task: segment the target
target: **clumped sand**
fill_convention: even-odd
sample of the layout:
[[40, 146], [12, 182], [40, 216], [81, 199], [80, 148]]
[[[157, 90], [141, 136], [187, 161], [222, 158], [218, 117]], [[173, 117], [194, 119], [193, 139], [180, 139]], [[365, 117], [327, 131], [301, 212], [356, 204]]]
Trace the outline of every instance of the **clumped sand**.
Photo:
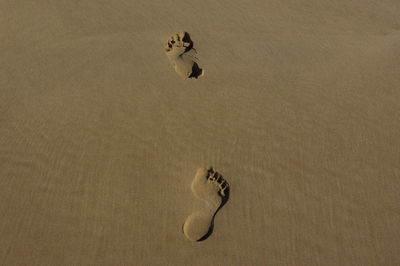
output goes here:
[[[85, 1], [5, 0], [0, 2], [0, 264], [9, 265], [400, 265], [400, 2], [387, 0], [330, 1], [326, 0], [216, 1]], [[204, 242], [190, 242], [182, 232], [182, 225], [189, 213], [202, 208], [203, 203], [194, 197], [190, 188], [197, 169], [211, 164], [229, 180], [231, 194], [229, 201], [216, 216], [214, 233]], [[206, 74], [198, 79], [183, 79], [174, 72], [163, 46], [173, 34], [181, 31], [189, 32]]]

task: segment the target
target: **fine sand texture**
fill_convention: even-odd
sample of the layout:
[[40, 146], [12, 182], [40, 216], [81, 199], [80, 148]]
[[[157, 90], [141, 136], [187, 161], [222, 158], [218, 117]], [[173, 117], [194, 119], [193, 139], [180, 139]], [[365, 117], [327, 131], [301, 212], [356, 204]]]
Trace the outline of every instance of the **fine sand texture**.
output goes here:
[[[200, 1], [88, 0], [0, 0], [0, 265], [8, 265], [327, 265], [400, 265], [400, 2], [396, 0], [247, 0]], [[213, 166], [229, 184], [229, 200], [215, 217], [212, 234], [204, 241], [191, 241], [204, 233], [203, 223], [190, 219], [190, 215], [204, 209], [213, 199], [199, 199], [191, 188], [199, 168]], [[164, 45], [183, 32], [189, 33], [194, 47], [184, 37], [180, 39], [185, 54], [168, 55]], [[191, 60], [206, 71], [199, 78], [187, 77]]]

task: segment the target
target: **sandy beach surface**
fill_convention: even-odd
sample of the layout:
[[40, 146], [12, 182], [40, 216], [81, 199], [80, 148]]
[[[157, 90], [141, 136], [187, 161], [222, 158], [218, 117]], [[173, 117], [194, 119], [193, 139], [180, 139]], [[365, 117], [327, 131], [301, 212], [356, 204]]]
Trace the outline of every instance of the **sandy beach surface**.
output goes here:
[[[393, 0], [274, 0], [224, 1], [60, 0], [0, 0], [0, 265], [400, 265], [400, 2]], [[188, 215], [204, 205], [190, 191], [197, 168], [212, 165], [230, 184], [230, 200], [216, 215], [214, 233], [204, 242], [190, 242], [182, 232], [182, 225]], [[184, 79], [176, 74], [164, 50], [164, 43], [179, 30], [189, 32], [205, 75], [197, 79]]]

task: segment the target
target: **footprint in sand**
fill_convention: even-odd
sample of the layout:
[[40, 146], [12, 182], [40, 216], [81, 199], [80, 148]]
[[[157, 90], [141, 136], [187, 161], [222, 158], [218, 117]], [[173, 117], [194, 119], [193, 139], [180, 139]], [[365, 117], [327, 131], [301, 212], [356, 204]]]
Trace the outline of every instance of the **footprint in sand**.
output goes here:
[[201, 211], [197, 211], [188, 216], [183, 225], [183, 233], [190, 241], [202, 241], [208, 238], [212, 234], [214, 225], [214, 219], [219, 210], [225, 205], [229, 198], [229, 185], [226, 180], [222, 178], [222, 176], [211, 167], [209, 168], [200, 168], [197, 172], [191, 186], [193, 194], [198, 198], [206, 202], [207, 205], [205, 209]]
[[200, 68], [198, 64], [199, 62], [196, 51], [193, 47], [193, 42], [187, 32], [181, 32], [173, 35], [168, 40], [165, 45], [165, 50], [167, 55], [175, 70], [178, 74], [184, 78], [194, 78], [196, 79], [204, 75], [204, 70]]

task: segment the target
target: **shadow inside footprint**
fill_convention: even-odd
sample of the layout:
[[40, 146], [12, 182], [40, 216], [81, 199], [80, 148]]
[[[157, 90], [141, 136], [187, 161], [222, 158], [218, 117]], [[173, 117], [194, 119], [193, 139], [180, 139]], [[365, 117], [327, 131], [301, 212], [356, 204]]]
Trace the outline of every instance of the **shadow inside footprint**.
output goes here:
[[200, 68], [196, 62], [195, 61], [192, 67], [192, 72], [189, 77], [190, 78], [196, 78], [196, 79], [202, 75], [203, 74], [203, 70]]
[[[196, 78], [196, 79], [202, 75], [203, 73], [203, 69], [200, 68], [196, 62], [195, 61], [192, 67], [192, 71], [189, 77], [190, 78]], [[194, 43], [190, 37], [189, 33], [185, 32], [184, 31], [184, 36], [182, 39], [183, 42], [189, 43], [189, 44], [185, 49], [185, 53], [191, 50], [192, 49], [197, 50], [193, 48], [194, 44]]]
[[184, 33], [184, 37], [182, 39], [183, 42], [188, 43], [190, 43], [188, 44], [190, 45], [185, 48], [185, 52], [186, 52], [192, 49], [194, 44], [190, 37], [189, 33], [185, 32]]
[[225, 196], [223, 196], [219, 193], [222, 198], [221, 204], [220, 205], [215, 212], [212, 217], [208, 232], [201, 238], [196, 241], [198, 242], [206, 240], [211, 234], [212, 234], [214, 226], [214, 220], [216, 215], [219, 211], [227, 202], [229, 198], [229, 188], [228, 186], [225, 190]]

